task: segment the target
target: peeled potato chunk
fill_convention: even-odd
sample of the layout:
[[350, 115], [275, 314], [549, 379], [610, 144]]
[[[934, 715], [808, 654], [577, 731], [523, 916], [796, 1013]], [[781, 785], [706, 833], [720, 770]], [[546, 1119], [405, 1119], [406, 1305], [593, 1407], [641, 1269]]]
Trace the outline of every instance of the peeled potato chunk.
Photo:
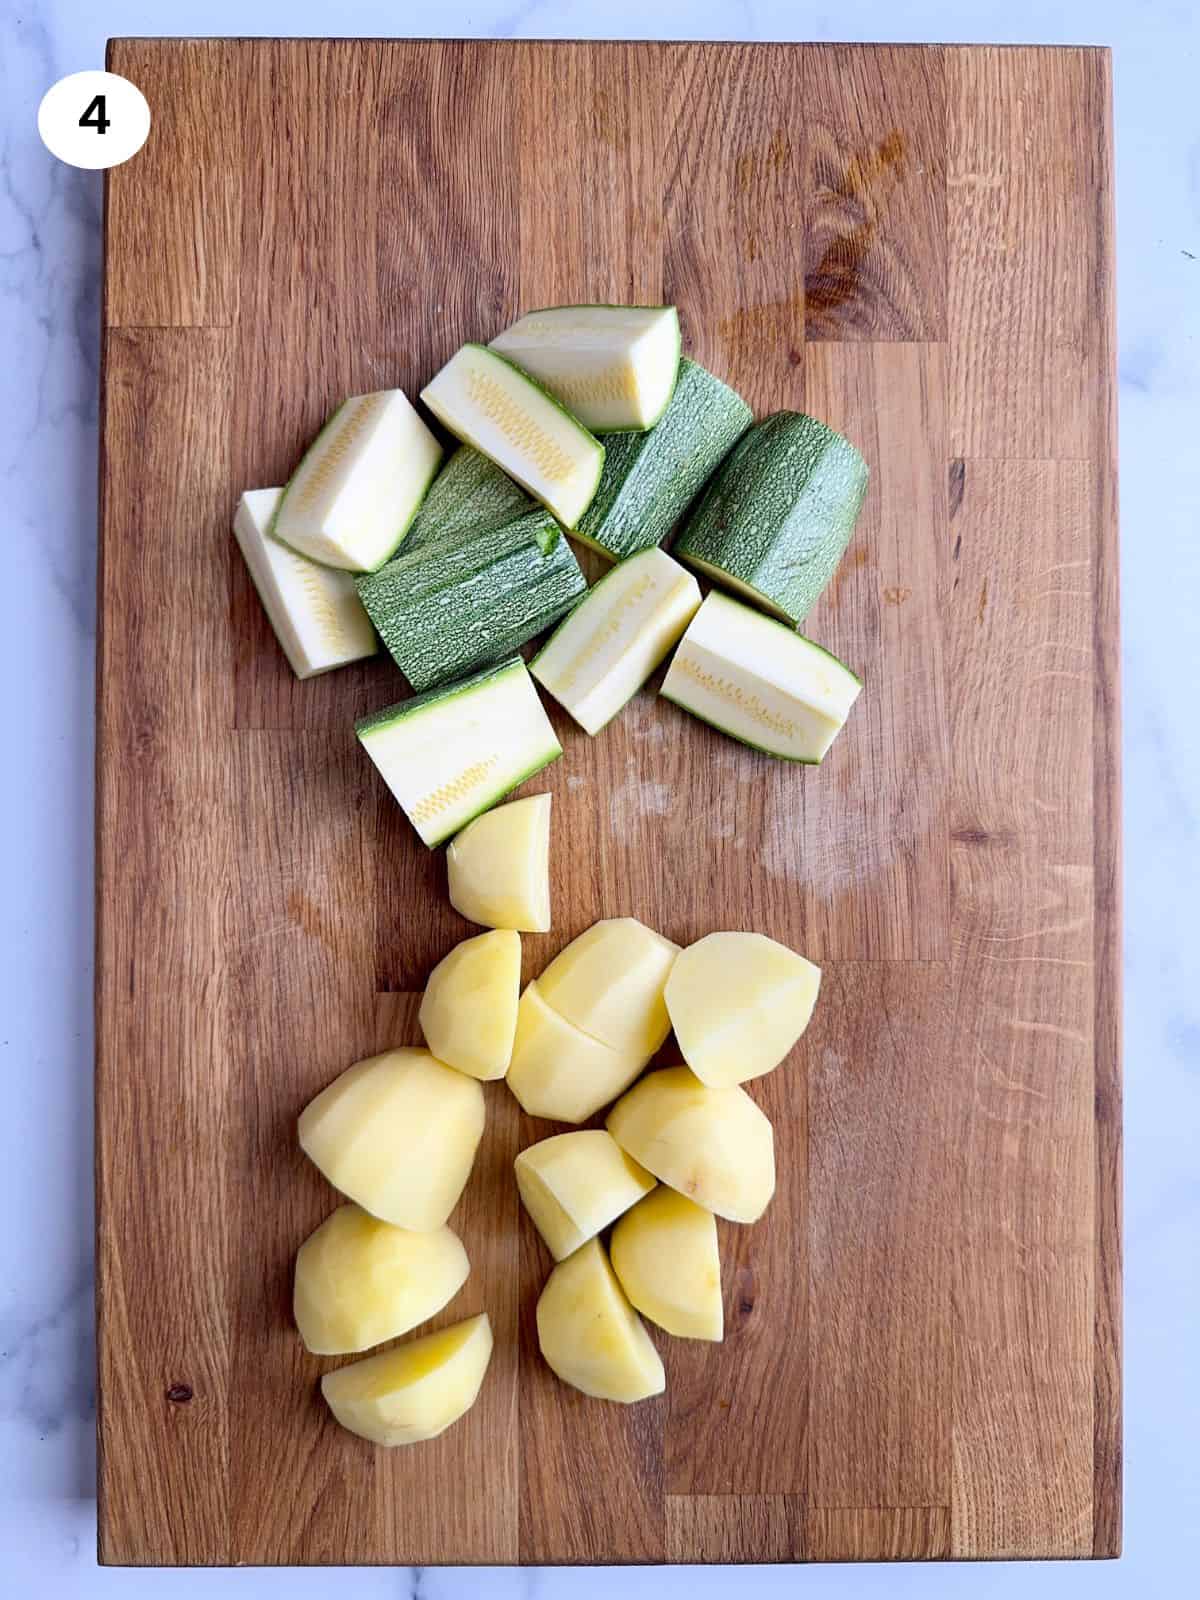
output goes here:
[[564, 1259], [655, 1187], [655, 1179], [625, 1153], [605, 1130], [582, 1130], [547, 1138], [523, 1150], [516, 1159], [515, 1172], [522, 1202], [557, 1261]]
[[547, 1363], [560, 1379], [591, 1396], [629, 1404], [663, 1392], [666, 1379], [661, 1359], [641, 1321], [627, 1301], [598, 1239], [593, 1238], [554, 1268], [539, 1300], [536, 1313], [540, 1348]]
[[491, 1358], [493, 1339], [488, 1316], [483, 1314], [324, 1375], [321, 1390], [337, 1421], [348, 1430], [372, 1442], [389, 1447], [415, 1443], [436, 1437], [473, 1407]]
[[651, 1072], [617, 1103], [609, 1114], [605, 1125], [621, 1147], [664, 1183], [715, 1214], [737, 1222], [754, 1222], [764, 1212], [775, 1190], [773, 1129], [767, 1117], [741, 1087], [711, 1088], [683, 1066]]
[[680, 953], [666, 983], [665, 1002], [679, 1047], [689, 1067], [704, 1083], [718, 1087], [737, 1084], [769, 1073], [783, 1060], [807, 1027], [819, 992], [821, 969], [780, 943], [757, 933], [719, 932], [706, 936]]
[[636, 1309], [667, 1332], [680, 1337], [719, 1342], [723, 1339], [723, 1311], [716, 1221], [711, 1213], [672, 1189], [659, 1186], [620, 1218], [612, 1233], [610, 1248], [612, 1266], [627, 1296]]
[[661, 1047], [671, 1027], [662, 992], [680, 948], [635, 919], [627, 917], [600, 921], [579, 936], [554, 959], [537, 980], [544, 1002], [583, 1032], [611, 1048], [640, 1054], [645, 1062]]
[[461, 942], [434, 968], [428, 980], [419, 1013], [419, 1022], [431, 1052], [442, 1062], [484, 1082], [504, 1077], [509, 1065], [515, 1033], [520, 986], [521, 952], [520, 935], [514, 931], [494, 930]]
[[446, 1226], [424, 1234], [401, 1229], [373, 1217], [354, 1204], [340, 1206], [302, 1245], [296, 1259], [294, 1286], [294, 1317], [305, 1346], [314, 1354], [357, 1353], [406, 1333], [434, 1315], [452, 1298], [470, 1274], [467, 1254], [458, 1236]]
[[511, 1063], [507, 1075], [507, 1083], [527, 1114], [568, 1123], [581, 1123], [618, 1097], [632, 1083], [646, 1062], [642, 1054], [612, 1049], [576, 1028], [546, 1004], [537, 982], [530, 982], [521, 997]]
[[551, 925], [549, 862], [551, 794], [538, 794], [498, 806], [472, 821], [449, 845], [447, 855], [449, 899], [463, 917], [486, 926], [530, 932], [549, 932]]
[[359, 1062], [343, 1073], [307, 1106], [299, 1119], [299, 1142], [306, 1153], [334, 1186], [377, 1218], [416, 1232], [442, 1228], [465, 1186], [484, 1127], [484, 1097], [479, 1082], [447, 1066], [423, 1049], [401, 1048]]

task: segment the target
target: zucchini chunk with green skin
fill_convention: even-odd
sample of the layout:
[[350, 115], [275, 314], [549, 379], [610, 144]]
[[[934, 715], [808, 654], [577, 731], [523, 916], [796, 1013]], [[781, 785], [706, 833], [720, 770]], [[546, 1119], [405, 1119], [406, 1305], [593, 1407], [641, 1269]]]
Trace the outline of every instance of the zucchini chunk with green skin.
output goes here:
[[477, 818], [452, 840], [447, 850], [448, 894], [454, 908], [467, 919], [493, 928], [546, 933], [551, 927], [549, 864], [551, 794], [538, 794], [502, 805]]
[[498, 353], [478, 344], [465, 344], [422, 391], [421, 399], [451, 432], [486, 455], [542, 503], [568, 529], [573, 528], [595, 494], [604, 461], [604, 446], [535, 380]]
[[515, 1172], [521, 1200], [555, 1259], [560, 1261], [596, 1235], [656, 1186], [654, 1178], [622, 1151], [605, 1129], [590, 1129], [553, 1136], [526, 1148], [516, 1157]]
[[618, 1220], [610, 1241], [611, 1263], [623, 1290], [636, 1310], [674, 1336], [720, 1342], [723, 1338], [723, 1310], [717, 1230], [713, 1214], [667, 1186], [659, 1186]]
[[509, 522], [535, 508], [535, 501], [489, 458], [469, 445], [459, 444], [435, 478], [406, 535], [402, 551], [405, 556], [422, 546], [438, 544], [469, 532], [482, 533]]
[[595, 585], [558, 628], [530, 665], [532, 674], [590, 735], [596, 735], [644, 684], [678, 640], [702, 602], [697, 580], [658, 548], [645, 551], [617, 565]]
[[599, 1240], [594, 1237], [553, 1269], [535, 1309], [539, 1343], [545, 1361], [561, 1380], [595, 1398], [630, 1404], [663, 1392], [666, 1384], [662, 1362], [643, 1324], [625, 1297]]
[[576, 537], [609, 558], [620, 561], [644, 549], [661, 544], [752, 422], [752, 410], [734, 390], [694, 361], [681, 359], [676, 389], [662, 418], [650, 432], [617, 434], [606, 440], [606, 458], [596, 495], [574, 530]]
[[586, 591], [586, 581], [567, 539], [548, 512], [539, 507], [514, 520], [483, 531], [469, 530], [401, 554], [379, 571], [359, 579], [358, 590], [367, 611], [392, 656], [415, 690], [421, 691], [506, 656], [559, 620]]
[[672, 396], [680, 358], [681, 340], [678, 316], [675, 307], [583, 305], [545, 308], [528, 313], [490, 343], [492, 347], [534, 376], [594, 433], [649, 429], [660, 420]]
[[423, 841], [431, 847], [448, 838], [563, 753], [522, 659], [517, 658], [484, 670], [460, 682], [445, 685], [361, 719], [356, 726], [357, 736]]
[[716, 591], [707, 597], [682, 638], [659, 694], [740, 742], [769, 755], [806, 764], [819, 764], [843, 725], [862, 687], [861, 681], [832, 655], [791, 629]]
[[443, 457], [441, 446], [400, 389], [350, 397], [335, 411], [309, 449], [286, 487], [271, 528], [272, 535], [305, 557], [324, 565], [354, 571], [370, 571], [384, 564], [400, 546]]
[[818, 420], [802, 413], [778, 412], [755, 425], [734, 448], [673, 547], [676, 555], [718, 584], [731, 589], [788, 622], [798, 623], [805, 617], [830, 580], [850, 540], [867, 487], [868, 466], [852, 443]]
[[378, 640], [349, 573], [316, 564], [269, 536], [268, 530], [283, 491], [275, 488], [247, 491], [241, 496], [232, 527], [264, 609], [296, 677], [305, 679], [377, 653]]
[[376, 1444], [389, 1447], [413, 1444], [435, 1438], [471, 1409], [478, 1396], [492, 1354], [493, 1337], [488, 1316], [484, 1313], [323, 1375], [321, 1391], [336, 1420], [348, 1430]]

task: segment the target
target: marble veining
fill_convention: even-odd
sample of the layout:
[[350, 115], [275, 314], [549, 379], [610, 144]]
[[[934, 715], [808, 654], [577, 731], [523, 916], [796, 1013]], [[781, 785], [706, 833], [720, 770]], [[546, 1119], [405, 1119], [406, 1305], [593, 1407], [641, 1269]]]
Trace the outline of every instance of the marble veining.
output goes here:
[[632, 1571], [543, 1570], [481, 1572], [423, 1569], [165, 1574], [94, 1567], [91, 1131], [92, 729], [101, 178], [58, 165], [37, 140], [34, 114], [41, 94], [60, 74], [102, 64], [105, 34], [348, 33], [422, 31], [388, 0], [343, 0], [335, 16], [311, 0], [113, 0], [98, 9], [79, 0], [1, 0], [0, 27], [4, 90], [0, 176], [0, 331], [5, 618], [0, 631], [0, 688], [10, 752], [0, 796], [6, 857], [0, 901], [0, 1071], [8, 1094], [0, 1130], [0, 1562], [8, 1595], [268, 1595], [286, 1581], [290, 1594], [447, 1600], [583, 1600], [613, 1594], [704, 1597], [727, 1593], [902, 1596], [1175, 1595], [1188, 1586], [1200, 1561], [1200, 1386], [1195, 1340], [1200, 1320], [1200, 1034], [1197, 823], [1200, 789], [1196, 600], [1200, 584], [1200, 130], [1194, 81], [1200, 62], [1200, 16], [1186, 0], [1061, 0], [1050, 16], [1037, 0], [860, 0], [803, 8], [773, 0], [647, 5], [443, 1], [437, 19], [446, 35], [1106, 42], [1115, 47], [1122, 483], [1127, 959], [1126, 1557], [1117, 1565], [897, 1568]]

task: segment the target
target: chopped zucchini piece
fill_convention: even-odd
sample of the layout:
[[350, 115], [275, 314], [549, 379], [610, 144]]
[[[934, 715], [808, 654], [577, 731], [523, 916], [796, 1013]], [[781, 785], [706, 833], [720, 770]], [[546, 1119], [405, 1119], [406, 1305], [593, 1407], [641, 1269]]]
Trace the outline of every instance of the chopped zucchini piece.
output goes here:
[[662, 696], [739, 741], [768, 755], [808, 764], [819, 764], [843, 725], [862, 687], [860, 680], [831, 654], [786, 626], [716, 591], [707, 597], [682, 638], [660, 691]]
[[562, 623], [530, 665], [533, 675], [591, 736], [596, 734], [616, 715], [648, 679], [680, 637], [702, 602], [696, 579], [661, 550], [648, 549], [611, 569], [589, 592]]
[[434, 847], [563, 753], [522, 659], [515, 658], [456, 683], [445, 685], [366, 717], [355, 726], [358, 737], [425, 844]]
[[447, 428], [490, 458], [535, 497], [568, 529], [573, 528], [595, 494], [604, 460], [604, 446], [532, 378], [496, 352], [476, 344], [467, 344], [447, 363], [422, 392], [422, 400]]
[[553, 307], [530, 312], [491, 342], [491, 346], [534, 376], [594, 433], [649, 429], [657, 423], [669, 403], [676, 381], [681, 346], [678, 316], [674, 307], [582, 305]]
[[241, 496], [234, 521], [234, 533], [271, 625], [296, 676], [303, 679], [376, 654], [379, 642], [356, 591], [351, 574], [316, 564], [269, 536], [268, 528], [284, 491], [274, 488], [248, 491]]
[[370, 571], [384, 564], [398, 549], [436, 472], [442, 456], [442, 448], [400, 389], [353, 396], [339, 406], [309, 449], [286, 488], [270, 530], [273, 536], [308, 558], [328, 566], [354, 571]]

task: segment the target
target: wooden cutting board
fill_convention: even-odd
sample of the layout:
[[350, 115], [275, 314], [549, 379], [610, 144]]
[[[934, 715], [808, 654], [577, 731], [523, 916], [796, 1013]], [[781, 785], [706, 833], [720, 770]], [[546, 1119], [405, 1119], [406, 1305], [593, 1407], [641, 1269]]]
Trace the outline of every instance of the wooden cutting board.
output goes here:
[[[598, 1562], [1115, 1555], [1120, 1548], [1119, 801], [1110, 61], [1091, 50], [620, 44], [118, 40], [108, 65], [141, 85], [154, 113], [150, 142], [107, 185], [98, 721], [98, 1126], [101, 1559], [109, 1563]], [[490, 337], [521, 309], [561, 301], [677, 302], [688, 349], [765, 411], [804, 407], [850, 435], [871, 462], [872, 486], [850, 553], [807, 628], [866, 679], [853, 719], [820, 770], [768, 762], [644, 693], [594, 742], [551, 707], [566, 756], [527, 788], [554, 792], [554, 933], [524, 941], [526, 977], [597, 917], [633, 913], [681, 943], [726, 926], [768, 931], [824, 966], [816, 1020], [788, 1064], [752, 1089], [776, 1125], [780, 1190], [761, 1226], [721, 1226], [728, 1337], [719, 1348], [665, 1339], [666, 1396], [630, 1409], [585, 1400], [553, 1379], [537, 1355], [533, 1308], [550, 1261], [517, 1206], [512, 1156], [548, 1128], [523, 1118], [503, 1085], [489, 1086], [487, 1138], [457, 1218], [475, 1270], [442, 1322], [487, 1308], [498, 1346], [479, 1406], [435, 1444], [384, 1453], [334, 1426], [289, 1318], [292, 1253], [336, 1201], [294, 1141], [296, 1113], [341, 1068], [378, 1047], [415, 1040], [415, 997], [431, 964], [470, 930], [447, 905], [442, 858], [422, 848], [353, 738], [353, 719], [403, 693], [385, 661], [297, 684], [277, 648], [229, 535], [239, 490], [282, 482], [322, 418], [345, 394], [398, 384], [412, 395], [463, 339]]]

